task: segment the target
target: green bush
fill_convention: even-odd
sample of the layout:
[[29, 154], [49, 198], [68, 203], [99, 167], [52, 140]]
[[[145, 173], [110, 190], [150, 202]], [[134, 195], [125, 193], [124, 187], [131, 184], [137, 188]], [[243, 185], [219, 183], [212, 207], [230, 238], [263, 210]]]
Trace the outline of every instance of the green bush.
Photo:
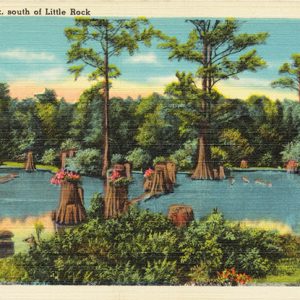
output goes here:
[[90, 148], [91, 149], [80, 150], [77, 152], [75, 157], [70, 158], [66, 159], [66, 167], [70, 170], [78, 172], [85, 175], [99, 175], [99, 174], [101, 170], [101, 166], [100, 151], [96, 149]]
[[[24, 270], [31, 282], [54, 284], [173, 284], [183, 284], [193, 282], [199, 284], [215, 283], [219, 272], [233, 268], [239, 273], [246, 273], [254, 277], [262, 277], [274, 271], [277, 262], [284, 256], [283, 241], [279, 235], [275, 233], [253, 229], [243, 229], [226, 221], [221, 213], [215, 211], [204, 219], [192, 222], [188, 227], [178, 229], [163, 215], [131, 207], [127, 212], [117, 219], [104, 220], [98, 216], [101, 203], [99, 194], [93, 198], [89, 215], [90, 219], [87, 223], [60, 235], [56, 235], [48, 240], [41, 240], [39, 244], [30, 248], [28, 254], [22, 254], [19, 266]], [[23, 281], [22, 277], [18, 280]]]
[[133, 169], [138, 170], [148, 167], [151, 161], [151, 157], [148, 152], [144, 150], [141, 148], [135, 148], [133, 151], [129, 152], [127, 156], [126, 157], [127, 160], [132, 163], [133, 167]]
[[112, 165], [116, 164], [120, 164], [125, 163], [126, 160], [125, 159], [123, 155], [119, 154], [113, 154], [111, 158], [111, 163]]
[[170, 156], [170, 160], [174, 161], [178, 170], [191, 170], [194, 166], [195, 163], [194, 158], [196, 154], [198, 142], [196, 138], [195, 140], [191, 140], [186, 142], [181, 149], [180, 149], [176, 151], [171, 155]]
[[41, 161], [43, 164], [48, 165], [54, 165], [57, 159], [57, 151], [55, 149], [51, 148], [47, 150], [46, 150], [43, 155]]

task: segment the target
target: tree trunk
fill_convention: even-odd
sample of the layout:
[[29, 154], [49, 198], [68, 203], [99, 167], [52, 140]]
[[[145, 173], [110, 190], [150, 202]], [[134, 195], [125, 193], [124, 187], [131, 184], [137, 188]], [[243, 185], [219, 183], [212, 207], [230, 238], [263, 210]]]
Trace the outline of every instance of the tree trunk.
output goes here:
[[300, 70], [298, 73], [298, 100], [300, 104]]
[[[108, 50], [106, 46], [106, 50], [104, 60], [104, 67], [105, 71], [104, 82], [104, 98], [103, 119], [103, 159], [102, 172], [101, 174], [104, 179], [109, 166], [109, 79], [109, 75]], [[107, 32], [106, 35], [106, 43], [108, 42], [107, 39]]]
[[[213, 172], [211, 164], [211, 153], [210, 148], [208, 144], [209, 140], [208, 131], [209, 133], [209, 119], [211, 119], [207, 116], [211, 113], [207, 107], [207, 103], [206, 99], [207, 95], [211, 89], [211, 86], [207, 86], [212, 84], [210, 77], [208, 81], [207, 73], [202, 76], [202, 89], [204, 93], [201, 100], [201, 105], [202, 115], [204, 119], [200, 125], [200, 129], [198, 141], [198, 153], [197, 164], [191, 178], [197, 180], [201, 179], [202, 180], [209, 180], [213, 179]], [[210, 53], [212, 50], [210, 46], [204, 40], [203, 49], [203, 64], [204, 68], [207, 68], [210, 58]]]
[[198, 155], [197, 164], [195, 169], [191, 177], [192, 179], [199, 180], [212, 180], [213, 178], [213, 173], [211, 163], [209, 146], [207, 144], [206, 128], [203, 128], [199, 136], [198, 144]]
[[169, 176], [166, 163], [159, 163], [155, 165], [155, 170], [151, 184], [152, 184], [150, 192], [152, 196], [161, 194], [173, 192], [173, 184], [170, 179]]

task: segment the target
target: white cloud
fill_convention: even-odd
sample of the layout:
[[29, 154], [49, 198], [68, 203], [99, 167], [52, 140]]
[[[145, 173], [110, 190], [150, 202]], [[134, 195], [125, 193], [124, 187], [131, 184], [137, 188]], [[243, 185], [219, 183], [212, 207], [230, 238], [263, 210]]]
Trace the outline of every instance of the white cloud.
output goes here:
[[34, 52], [19, 48], [15, 48], [15, 49], [8, 50], [6, 51], [0, 52], [0, 58], [4, 58], [20, 60], [28, 62], [39, 61], [51, 61], [55, 60], [55, 55], [45, 52]]
[[148, 54], [138, 54], [131, 57], [127, 59], [128, 62], [136, 64], [138, 63], [142, 63], [149, 64], [158, 63], [158, 61], [157, 57], [154, 53], [150, 53]]
[[59, 82], [67, 75], [66, 70], [62, 67], [53, 67], [55, 68], [51, 68], [41, 71], [36, 71], [28, 74], [25, 79], [20, 78], [19, 80], [21, 81], [40, 82], [44, 82], [46, 83], [50, 81], [53, 82]]

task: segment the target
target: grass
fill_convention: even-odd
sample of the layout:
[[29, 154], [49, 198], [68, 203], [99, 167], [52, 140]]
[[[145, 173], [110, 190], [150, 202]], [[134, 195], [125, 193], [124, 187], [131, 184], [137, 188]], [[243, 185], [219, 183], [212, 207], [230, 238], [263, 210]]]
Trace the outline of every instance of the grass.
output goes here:
[[[36, 167], [37, 169], [50, 171], [53, 172], [57, 172], [59, 170], [56, 166], [48, 165], [37, 164]], [[19, 162], [15, 162], [7, 161], [2, 163], [3, 166], [14, 168], [24, 168], [24, 163]]]
[[282, 259], [277, 266], [277, 270], [276, 274], [270, 275], [269, 275], [265, 278], [255, 280], [254, 283], [261, 284], [274, 284], [295, 285], [300, 285], [300, 259], [295, 258], [292, 258], [288, 259]]
[[232, 223], [238, 224], [243, 228], [254, 228], [262, 230], [271, 231], [276, 231], [280, 234], [282, 235], [287, 234], [293, 234], [293, 229], [292, 231], [291, 227], [284, 223], [278, 221], [264, 220], [249, 220], [245, 220], [237, 221]]

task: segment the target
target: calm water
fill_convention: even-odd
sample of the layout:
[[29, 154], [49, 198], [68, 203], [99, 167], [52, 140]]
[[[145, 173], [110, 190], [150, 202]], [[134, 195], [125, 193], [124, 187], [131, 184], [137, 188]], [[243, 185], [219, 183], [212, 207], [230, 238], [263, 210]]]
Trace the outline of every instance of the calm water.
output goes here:
[[[0, 185], [0, 218], [6, 217], [21, 218], [28, 216], [37, 216], [54, 209], [57, 207], [59, 198], [60, 187], [50, 184], [50, 179], [53, 175], [53, 173], [41, 171], [27, 173], [19, 169], [0, 169], [0, 176], [6, 175], [10, 173], [18, 173], [19, 177], [9, 182]], [[88, 177], [83, 177], [82, 183], [83, 183], [85, 203], [86, 208], [89, 208], [91, 198], [94, 193], [103, 191], [103, 183], [100, 179]], [[137, 197], [143, 190], [137, 188], [139, 180], [136, 180], [130, 187], [129, 194], [130, 197]], [[133, 177], [140, 177], [136, 173]]]
[[[186, 203], [193, 207], [196, 218], [200, 218], [208, 214], [216, 207], [223, 212], [226, 218], [235, 220], [248, 219], [254, 220], [263, 219], [283, 222], [291, 226], [295, 231], [300, 232], [300, 176], [273, 171], [258, 171], [254, 172], [237, 172], [233, 174], [236, 181], [232, 186], [228, 181], [191, 181], [184, 173], [177, 176], [178, 186], [173, 193], [139, 203], [140, 207], [149, 209], [156, 212], [166, 213], [169, 205], [177, 203]], [[52, 173], [40, 171], [32, 173], [27, 173], [21, 170], [14, 170], [0, 169], [0, 174], [4, 175], [11, 172], [19, 173], [19, 178], [4, 184], [0, 184], [0, 217], [13, 217], [17, 218], [29, 216], [36, 216], [57, 208], [60, 188], [49, 183]], [[83, 186], [85, 193], [85, 206], [89, 208], [89, 201], [94, 192], [103, 192], [103, 184], [101, 180], [96, 178], [83, 177]], [[129, 197], [134, 198], [142, 193], [142, 174], [134, 174], [134, 182], [129, 189]], [[272, 183], [272, 188], [254, 183], [255, 179], [261, 179]], [[248, 176], [250, 183], [242, 182], [242, 176]]]
[[[175, 193], [141, 203], [141, 207], [148, 208], [153, 211], [167, 213], [168, 206], [174, 203], [183, 203], [191, 205], [194, 209], [195, 217], [199, 218], [204, 216], [211, 212], [216, 207], [224, 214], [226, 218], [236, 220], [249, 219], [254, 220], [263, 219], [275, 221], [280, 221], [291, 226], [293, 230], [300, 232], [300, 175], [286, 174], [285, 172], [267, 171], [258, 171], [254, 172], [240, 172], [232, 173], [236, 180], [233, 186], [229, 184], [228, 180], [222, 181], [193, 181], [181, 173], [177, 178], [178, 186], [175, 191]], [[255, 179], [262, 179], [272, 183], [272, 188], [254, 183]], [[251, 183], [244, 183], [241, 176], [247, 176]]]

